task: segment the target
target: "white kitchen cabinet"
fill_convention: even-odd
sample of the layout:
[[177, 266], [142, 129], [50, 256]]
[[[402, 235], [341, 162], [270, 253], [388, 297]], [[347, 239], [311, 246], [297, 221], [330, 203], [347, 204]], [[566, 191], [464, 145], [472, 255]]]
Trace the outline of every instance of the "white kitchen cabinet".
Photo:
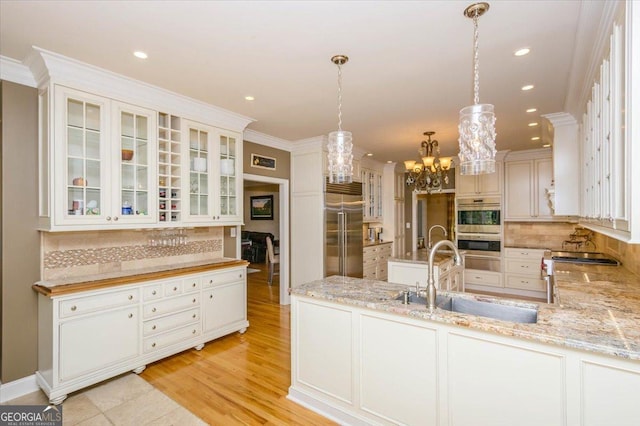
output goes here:
[[501, 195], [503, 182], [503, 164], [501, 159], [505, 153], [500, 153], [496, 155], [495, 173], [475, 175], [460, 175], [460, 167], [455, 167], [456, 173], [455, 183], [456, 187], [456, 197], [471, 197], [493, 195]]
[[[424, 262], [417, 262], [413, 263], [390, 260], [388, 263], [388, 281], [391, 283], [404, 284], [414, 288], [418, 285], [423, 289], [427, 287], [428, 283], [428, 263]], [[440, 290], [453, 291], [463, 291], [466, 279], [463, 275], [464, 263], [459, 266], [454, 263], [452, 258], [434, 265], [434, 277], [436, 288]]]
[[382, 280], [387, 280], [388, 274], [387, 269], [388, 267], [387, 262], [391, 255], [391, 242], [372, 246], [367, 246], [363, 247], [363, 278]]
[[[530, 150], [509, 154], [504, 164], [505, 174], [505, 221], [549, 221], [554, 219], [547, 191], [553, 188], [553, 173], [551, 155], [550, 150]], [[522, 159], [520, 158], [535, 157], [530, 159]]]
[[[136, 229], [143, 225], [147, 227], [233, 225], [242, 221], [242, 153], [242, 131], [251, 119], [166, 91], [36, 49], [32, 65], [42, 77], [39, 81], [40, 113], [40, 144], [39, 207], [40, 229], [47, 231]], [[182, 120], [206, 124], [211, 130], [210, 165], [207, 186], [211, 199], [206, 221], [189, 217], [191, 180], [188, 146], [184, 146], [189, 135]], [[161, 105], [170, 105], [178, 114], [158, 110]]]
[[383, 214], [382, 210], [383, 206], [383, 196], [382, 173], [376, 170], [361, 168], [361, 178], [363, 186], [363, 222], [381, 222]]
[[489, 287], [502, 288], [504, 287], [503, 280], [503, 274], [499, 272], [473, 269], [465, 269], [464, 274], [464, 285], [473, 288], [473, 286], [485, 286]]
[[241, 140], [239, 134], [224, 132], [209, 126], [185, 120], [184, 123], [183, 156], [190, 162], [184, 167], [185, 171], [184, 181], [188, 182], [188, 191], [189, 197], [184, 220], [191, 223], [196, 223], [204, 225], [231, 224], [240, 223], [240, 203], [242, 190], [241, 185], [242, 180], [238, 173], [241, 168]]
[[510, 247], [505, 249], [505, 279], [504, 283], [505, 288], [525, 291], [521, 294], [528, 296], [546, 298], [547, 287], [546, 282], [541, 276], [541, 260], [544, 255], [544, 249], [534, 249]]
[[545, 344], [404, 315], [361, 308], [293, 294], [291, 314], [292, 336], [292, 378], [288, 398], [343, 424], [470, 425], [635, 425], [640, 417], [640, 407], [637, 403], [637, 390], [640, 386], [640, 367], [637, 362], [556, 345]]
[[128, 371], [142, 372], [146, 364], [190, 348], [201, 349], [207, 341], [237, 331], [244, 332], [248, 326], [246, 304], [246, 265], [212, 271], [180, 275], [159, 280], [142, 280], [132, 284], [60, 294], [39, 290], [38, 307], [39, 340], [37, 382], [48, 396], [51, 403], [57, 404], [63, 401], [69, 393]]

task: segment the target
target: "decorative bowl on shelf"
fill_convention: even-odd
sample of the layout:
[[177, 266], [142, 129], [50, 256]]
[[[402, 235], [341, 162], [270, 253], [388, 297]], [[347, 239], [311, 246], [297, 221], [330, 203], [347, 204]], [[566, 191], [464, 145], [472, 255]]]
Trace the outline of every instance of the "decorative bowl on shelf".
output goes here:
[[72, 179], [72, 184], [75, 186], [86, 186], [87, 184], [87, 183], [84, 178], [80, 177], [79, 177]]
[[134, 151], [132, 150], [126, 149], [122, 149], [121, 152], [122, 160], [124, 161], [128, 161], [132, 160], [134, 153]]

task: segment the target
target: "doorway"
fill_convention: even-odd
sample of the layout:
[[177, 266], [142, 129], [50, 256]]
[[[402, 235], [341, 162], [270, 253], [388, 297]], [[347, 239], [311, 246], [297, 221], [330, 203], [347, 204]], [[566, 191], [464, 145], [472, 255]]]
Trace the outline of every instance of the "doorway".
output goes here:
[[[282, 306], [290, 304], [289, 288], [290, 284], [289, 279], [289, 181], [285, 179], [249, 174], [243, 174], [245, 199], [244, 206], [245, 218], [250, 218], [251, 204], [247, 201], [254, 191], [257, 195], [265, 195], [268, 193], [275, 192], [274, 203], [277, 207], [277, 215], [274, 214], [274, 220], [269, 220], [253, 221], [245, 219], [245, 225], [242, 230], [255, 231], [264, 231], [272, 233], [278, 239], [279, 253], [280, 259], [278, 280], [279, 282], [279, 302]], [[267, 268], [266, 262], [263, 268]], [[248, 229], [252, 227], [257, 229]]]

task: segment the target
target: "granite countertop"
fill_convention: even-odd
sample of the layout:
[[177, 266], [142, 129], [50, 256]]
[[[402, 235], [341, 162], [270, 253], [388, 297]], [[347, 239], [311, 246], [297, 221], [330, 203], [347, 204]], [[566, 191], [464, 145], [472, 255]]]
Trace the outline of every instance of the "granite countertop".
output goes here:
[[232, 266], [248, 265], [248, 261], [232, 258], [218, 258], [209, 260], [169, 264], [137, 269], [82, 276], [38, 281], [33, 286], [34, 290], [46, 295], [65, 294], [92, 289], [128, 284], [136, 281], [162, 278]]
[[392, 243], [392, 241], [376, 241], [372, 242], [368, 240], [364, 240], [363, 243], [363, 247], [367, 247], [378, 246]]
[[556, 268], [557, 304], [525, 302], [473, 294], [438, 291], [439, 295], [446, 295], [538, 309], [538, 321], [534, 324], [514, 323], [483, 317], [451, 312], [437, 308], [431, 314], [423, 305], [415, 304], [405, 305], [394, 299], [403, 293], [407, 286], [373, 280], [336, 276], [308, 283], [292, 289], [291, 295], [316, 298], [339, 303], [432, 321], [529, 340], [541, 343], [557, 345], [640, 361], [640, 278], [620, 266], [606, 266], [562, 264]]
[[[392, 257], [388, 259], [389, 261], [405, 263], [422, 264], [428, 264], [429, 256], [429, 249], [421, 249], [412, 252], [409, 254], [402, 254]], [[434, 265], [438, 266], [447, 261], [451, 260], [453, 257], [453, 251], [441, 250], [436, 253], [434, 257]], [[466, 253], [462, 250], [458, 252], [462, 255]]]

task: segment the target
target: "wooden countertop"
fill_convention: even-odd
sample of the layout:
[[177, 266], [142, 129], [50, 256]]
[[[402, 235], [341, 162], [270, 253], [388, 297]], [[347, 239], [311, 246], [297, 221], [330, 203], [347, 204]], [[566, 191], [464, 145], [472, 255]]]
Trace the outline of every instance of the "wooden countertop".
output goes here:
[[241, 259], [222, 258], [213, 260], [184, 263], [133, 270], [61, 279], [40, 281], [31, 286], [35, 291], [49, 297], [59, 296], [78, 292], [112, 287], [134, 283], [139, 281], [169, 278], [187, 274], [209, 271], [234, 266], [246, 266], [250, 263]]

